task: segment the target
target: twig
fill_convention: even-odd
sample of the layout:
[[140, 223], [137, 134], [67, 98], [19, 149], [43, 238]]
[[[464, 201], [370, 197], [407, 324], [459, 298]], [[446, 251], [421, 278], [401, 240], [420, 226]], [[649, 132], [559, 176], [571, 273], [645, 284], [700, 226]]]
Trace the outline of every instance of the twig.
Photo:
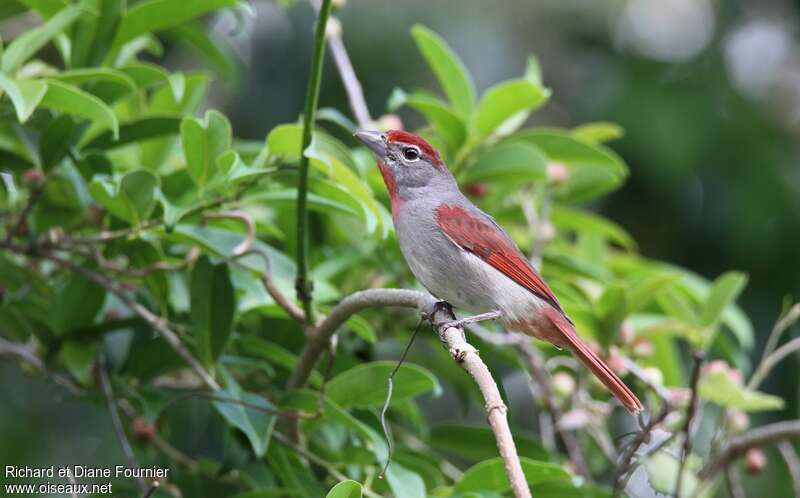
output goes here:
[[44, 257], [54, 262], [59, 266], [76, 272], [112, 293], [124, 304], [157, 331], [161, 336], [190, 366], [210, 389], [214, 391], [220, 390], [220, 386], [185, 346], [177, 334], [169, 328], [165, 320], [156, 315], [139, 303], [134, 300], [103, 275], [49, 253], [45, 253]]
[[[348, 480], [350, 478], [338, 471], [333, 464], [324, 460], [318, 456], [295, 443], [288, 437], [274, 430], [272, 437], [306, 458], [310, 461], [324, 468], [335, 478], [339, 480]], [[365, 486], [362, 490], [364, 495], [370, 498], [382, 498], [381, 496]]]
[[694, 353], [694, 367], [690, 384], [691, 392], [691, 399], [686, 414], [686, 419], [682, 431], [684, 437], [681, 455], [676, 479], [675, 490], [675, 497], [680, 498], [686, 461], [692, 447], [692, 424], [698, 402], [698, 386], [702, 364], [705, 356], [703, 352], [699, 351]]
[[742, 435], [732, 438], [723, 448], [718, 455], [703, 467], [697, 475], [702, 478], [711, 478], [730, 463], [746, 453], [748, 449], [761, 447], [792, 439], [800, 439], [800, 420], [778, 422], [755, 428]]
[[70, 393], [75, 394], [80, 393], [82, 389], [78, 386], [70, 379], [59, 374], [48, 371], [45, 364], [29, 346], [19, 343], [8, 341], [0, 337], [0, 357], [5, 356], [15, 356], [32, 365], [33, 367], [49, 376], [55, 383], [67, 389]]
[[326, 27], [331, 8], [331, 0], [322, 0], [315, 26], [314, 45], [307, 89], [303, 122], [302, 142], [301, 146], [297, 193], [297, 265], [296, 288], [298, 298], [302, 303], [306, 318], [309, 323], [313, 323], [312, 290], [308, 277], [308, 250], [309, 242], [307, 201], [309, 158], [305, 153], [311, 143], [319, 94], [324, 52]]
[[[102, 391], [104, 395], [112, 423], [113, 428], [122, 450], [131, 468], [138, 468], [139, 465], [126, 434], [120, 418], [110, 379], [108, 374], [106, 361], [102, 353], [97, 356], [98, 362], [97, 369]], [[142, 492], [146, 492], [147, 485], [143, 478], [140, 477], [136, 480]]]
[[624, 489], [630, 476], [630, 471], [633, 466], [633, 460], [640, 447], [649, 440], [652, 430], [666, 418], [672, 410], [671, 404], [665, 403], [658, 415], [653, 418], [637, 433], [635, 438], [630, 442], [627, 450], [623, 453], [621, 461], [618, 467], [618, 473], [614, 483], [612, 496], [618, 496], [620, 491]]
[[7, 243], [11, 242], [22, 230], [25, 225], [27, 218], [44, 192], [47, 182], [46, 177], [41, 183], [33, 189], [28, 199], [26, 204], [20, 212], [16, 222], [10, 229], [7, 234], [5, 241]]
[[[439, 332], [440, 338], [447, 347], [453, 359], [465, 370], [471, 375], [477, 384], [484, 398], [488, 422], [494, 433], [498, 449], [504, 465], [515, 498], [531, 498], [531, 493], [520, 462], [507, 420], [507, 409], [503, 401], [496, 384], [487, 367], [478, 354], [477, 350], [466, 341], [463, 329], [451, 327]], [[447, 320], [437, 320], [435, 315], [432, 321], [434, 326]]]
[[788, 356], [800, 350], [800, 336], [786, 343], [764, 358], [760, 363], [756, 370], [751, 377], [748, 383], [748, 388], [753, 389], [757, 388], [776, 365]]
[[386, 441], [388, 450], [387, 461], [378, 476], [379, 480], [383, 478], [392, 459], [393, 449], [391, 434], [386, 419], [386, 414], [390, 405], [393, 391], [393, 381], [394, 377], [405, 360], [410, 349], [415, 339], [424, 320], [424, 316], [421, 315], [407, 344], [397, 364], [387, 379], [387, 393], [385, 401], [380, 414], [380, 420]]
[[[417, 291], [400, 289], [370, 289], [355, 293], [342, 300], [316, 328], [308, 341], [288, 382], [288, 389], [295, 389], [305, 385], [312, 370], [325, 346], [340, 326], [356, 313], [365, 309], [374, 307], [397, 306], [417, 309], [424, 313], [436, 329], [456, 318], [452, 314], [444, 315], [442, 311], [437, 309], [437, 300], [431, 295]], [[504, 464], [516, 498], [527, 498], [531, 496], [520, 463], [506, 417], [506, 409], [495, 383], [488, 369], [481, 359], [474, 347], [467, 343], [462, 329], [453, 327], [439, 332], [440, 338], [447, 347], [455, 361], [473, 377], [481, 391], [486, 402], [487, 418], [495, 436], [499, 452]]]
[[371, 127], [372, 120], [366, 103], [361, 85], [355, 73], [342, 39], [342, 27], [340, 22], [337, 18], [332, 17], [329, 22], [327, 33], [327, 39], [330, 50], [341, 79], [347, 94], [350, 105], [359, 127], [363, 129], [367, 129]]
[[253, 254], [260, 256], [265, 261], [265, 271], [261, 273], [261, 280], [268, 294], [272, 297], [276, 304], [282, 308], [292, 318], [301, 323], [306, 323], [305, 313], [278, 289], [271, 277], [271, 265], [269, 255], [257, 248], [250, 248], [250, 249], [235, 256], [233, 260]]
[[800, 460], [792, 443], [788, 441], [782, 441], [777, 446], [785, 462], [792, 481], [793, 489], [794, 498], [800, 498]]
[[727, 486], [731, 498], [747, 498], [743, 488], [739, 471], [730, 464], [726, 469], [725, 473]]
[[243, 211], [237, 210], [232, 211], [215, 213], [205, 213], [202, 217], [209, 219], [230, 219], [239, 221], [245, 224], [247, 230], [245, 239], [235, 247], [232, 250], [232, 255], [237, 256], [248, 251], [252, 246], [256, 236], [256, 226], [252, 217]]

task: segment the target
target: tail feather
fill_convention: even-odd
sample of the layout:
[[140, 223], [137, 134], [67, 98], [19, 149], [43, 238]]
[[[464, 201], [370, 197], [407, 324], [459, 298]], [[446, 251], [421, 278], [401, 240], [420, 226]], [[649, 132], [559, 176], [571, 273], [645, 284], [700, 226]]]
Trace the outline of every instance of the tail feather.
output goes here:
[[563, 335], [564, 345], [570, 348], [576, 356], [606, 387], [621, 403], [631, 414], [637, 414], [643, 410], [643, 405], [637, 397], [628, 387], [597, 355], [577, 334], [574, 328], [564, 315], [552, 308], [547, 308], [543, 314]]

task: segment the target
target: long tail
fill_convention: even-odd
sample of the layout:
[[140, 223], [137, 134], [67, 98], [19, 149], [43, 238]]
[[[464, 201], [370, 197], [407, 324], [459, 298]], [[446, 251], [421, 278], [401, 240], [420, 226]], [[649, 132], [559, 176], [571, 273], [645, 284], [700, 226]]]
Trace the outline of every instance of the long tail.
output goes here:
[[631, 414], [637, 414], [643, 410], [643, 405], [637, 397], [628, 387], [597, 355], [578, 335], [573, 326], [563, 314], [552, 308], [546, 308], [542, 312], [545, 317], [560, 331], [563, 336], [565, 346], [569, 347], [580, 361], [593, 372], [593, 373]]

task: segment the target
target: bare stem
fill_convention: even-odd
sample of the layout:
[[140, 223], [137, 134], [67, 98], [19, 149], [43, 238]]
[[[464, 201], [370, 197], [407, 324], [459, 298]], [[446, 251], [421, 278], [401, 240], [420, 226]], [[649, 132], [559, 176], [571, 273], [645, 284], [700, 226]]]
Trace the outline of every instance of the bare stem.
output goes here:
[[[107, 369], [107, 365], [104, 357], [101, 353], [98, 357], [98, 374], [102, 391], [105, 398], [114, 431], [123, 452], [131, 468], [138, 468], [139, 465], [126, 434], [120, 417], [118, 408]], [[147, 492], [147, 485], [143, 478], [139, 477], [137, 481], [141, 491]]]
[[365, 129], [369, 128], [372, 122], [360, 82], [357, 77], [343, 42], [342, 35], [342, 29], [340, 21], [336, 18], [330, 18], [327, 34], [328, 46], [330, 50], [347, 94], [349, 102], [357, 123], [360, 128]]
[[326, 27], [331, 8], [331, 0], [322, 0], [315, 28], [314, 43], [304, 111], [302, 141], [300, 153], [299, 176], [297, 194], [297, 264], [296, 290], [298, 298], [302, 303], [306, 318], [309, 323], [313, 323], [312, 290], [308, 277], [308, 248], [309, 244], [307, 200], [309, 159], [304, 153], [311, 143], [319, 94], [324, 52]]
[[691, 388], [691, 399], [686, 414], [686, 419], [682, 431], [684, 436], [681, 457], [679, 460], [679, 466], [676, 479], [675, 490], [675, 497], [680, 498], [684, 472], [686, 461], [691, 451], [692, 445], [692, 426], [698, 402], [698, 386], [702, 364], [705, 356], [702, 352], [696, 352], [694, 356], [694, 367], [690, 384]]
[[748, 449], [763, 447], [783, 441], [795, 439], [800, 439], [800, 420], [778, 422], [755, 428], [742, 435], [732, 438], [723, 448], [718, 455], [704, 466], [698, 474], [701, 478], [711, 478], [733, 461], [746, 453]]
[[795, 498], [800, 498], [800, 460], [792, 443], [788, 441], [782, 441], [777, 446], [785, 462], [792, 481], [793, 489], [793, 494]]

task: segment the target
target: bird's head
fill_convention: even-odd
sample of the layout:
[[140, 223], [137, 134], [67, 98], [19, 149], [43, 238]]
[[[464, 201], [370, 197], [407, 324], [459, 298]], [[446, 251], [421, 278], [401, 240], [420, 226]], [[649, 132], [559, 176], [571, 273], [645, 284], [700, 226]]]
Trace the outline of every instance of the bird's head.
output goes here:
[[367, 146], [374, 154], [395, 208], [402, 202], [411, 198], [428, 194], [437, 186], [449, 187], [455, 184], [452, 176], [442, 161], [438, 152], [427, 142], [417, 135], [402, 130], [392, 130], [384, 133], [376, 131], [358, 131], [354, 135]]

